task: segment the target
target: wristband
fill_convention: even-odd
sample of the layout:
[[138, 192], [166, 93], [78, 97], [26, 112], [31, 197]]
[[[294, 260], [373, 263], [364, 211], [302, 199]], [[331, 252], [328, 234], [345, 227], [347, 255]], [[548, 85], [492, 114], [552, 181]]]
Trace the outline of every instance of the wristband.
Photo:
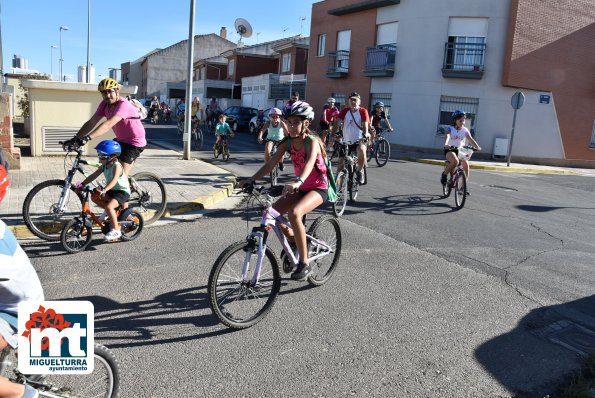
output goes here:
[[301, 183], [302, 185], [304, 182], [304, 180], [300, 177], [298, 175], [297, 180], [297, 181]]

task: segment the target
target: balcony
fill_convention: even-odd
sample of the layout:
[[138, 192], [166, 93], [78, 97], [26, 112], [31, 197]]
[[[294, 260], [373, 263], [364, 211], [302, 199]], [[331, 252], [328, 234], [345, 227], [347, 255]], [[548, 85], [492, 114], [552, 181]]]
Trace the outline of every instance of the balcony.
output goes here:
[[450, 78], [481, 79], [484, 73], [484, 63], [486, 43], [458, 43], [445, 43], [444, 60], [442, 70], [443, 77]]
[[337, 50], [339, 51], [330, 52], [328, 53], [329, 61], [326, 76], [330, 78], [342, 78], [348, 76], [349, 66], [349, 51], [343, 50]]
[[396, 51], [396, 45], [390, 44], [382, 45], [374, 47], [368, 47], [367, 50], [366, 60], [364, 68], [364, 76], [371, 77], [390, 77], [394, 76]]

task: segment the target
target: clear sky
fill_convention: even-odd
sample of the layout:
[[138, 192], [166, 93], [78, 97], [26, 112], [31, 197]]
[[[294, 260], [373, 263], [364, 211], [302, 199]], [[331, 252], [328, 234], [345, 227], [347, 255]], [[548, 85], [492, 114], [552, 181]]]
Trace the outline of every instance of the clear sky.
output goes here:
[[[87, 65], [87, 32], [88, 10], [86, 0], [0, 0], [0, 16], [4, 71], [10, 72], [14, 53], [28, 60], [28, 68], [50, 75], [51, 68], [57, 80], [59, 73], [60, 48], [51, 49], [51, 45], [60, 46], [60, 26], [68, 27], [69, 31], [62, 31], [63, 73], [77, 79], [77, 65]], [[189, 30], [190, 0], [91, 0], [90, 61], [95, 67], [95, 81], [108, 75], [108, 68], [120, 68], [121, 63], [134, 60], [157, 48], [164, 48], [188, 38]], [[227, 27], [228, 39], [236, 43], [239, 38], [234, 29], [234, 19], [241, 17], [249, 21], [254, 31], [252, 37], [243, 40], [246, 45], [256, 44], [299, 34], [309, 35], [312, 4], [320, 0], [269, 1], [261, 0], [238, 0], [214, 1], [196, 0], [194, 34], [219, 33], [222, 26]]]

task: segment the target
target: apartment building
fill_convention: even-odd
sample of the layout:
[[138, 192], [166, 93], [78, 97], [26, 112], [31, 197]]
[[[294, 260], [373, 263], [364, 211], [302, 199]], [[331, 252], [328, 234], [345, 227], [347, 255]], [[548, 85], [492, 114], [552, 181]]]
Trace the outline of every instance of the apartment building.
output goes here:
[[[156, 95], [166, 98], [183, 98], [185, 91], [185, 83], [187, 76], [187, 67], [186, 62], [188, 51], [188, 40], [184, 40], [162, 49], [157, 49], [132, 62], [126, 62], [121, 65], [123, 81], [139, 87], [138, 97], [149, 97]], [[226, 29], [222, 28], [220, 34], [194, 35], [194, 60], [199, 60], [217, 56], [225, 51], [235, 48], [236, 44], [226, 39]]]
[[311, 54], [309, 58], [307, 96], [317, 111], [321, 110], [327, 97], [334, 96], [342, 105], [350, 92], [357, 91], [362, 95], [363, 105], [369, 108], [377, 101], [384, 102], [397, 133], [388, 135], [392, 143], [427, 150], [439, 150], [444, 142], [444, 128], [449, 124], [451, 111], [462, 109], [469, 113], [468, 126], [486, 153], [502, 156], [503, 143], [510, 138], [513, 113], [511, 97], [519, 89], [526, 95], [525, 103], [518, 112], [512, 154], [516, 159], [525, 158], [548, 164], [595, 164], [595, 78], [589, 66], [595, 64], [595, 8], [590, 0], [561, 0], [557, 2], [534, 0], [326, 0], [313, 4], [311, 22]]

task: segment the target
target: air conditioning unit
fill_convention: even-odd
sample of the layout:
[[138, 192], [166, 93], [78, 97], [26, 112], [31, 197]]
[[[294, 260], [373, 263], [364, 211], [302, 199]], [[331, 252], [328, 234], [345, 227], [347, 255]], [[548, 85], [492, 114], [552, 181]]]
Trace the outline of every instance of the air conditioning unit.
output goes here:
[[502, 159], [508, 157], [509, 139], [505, 138], [504, 138], [495, 138], [493, 150], [493, 159]]
[[63, 153], [64, 151], [61, 144], [58, 142], [62, 142], [72, 138], [78, 131], [78, 128], [60, 127], [41, 127], [42, 137], [42, 153]]

